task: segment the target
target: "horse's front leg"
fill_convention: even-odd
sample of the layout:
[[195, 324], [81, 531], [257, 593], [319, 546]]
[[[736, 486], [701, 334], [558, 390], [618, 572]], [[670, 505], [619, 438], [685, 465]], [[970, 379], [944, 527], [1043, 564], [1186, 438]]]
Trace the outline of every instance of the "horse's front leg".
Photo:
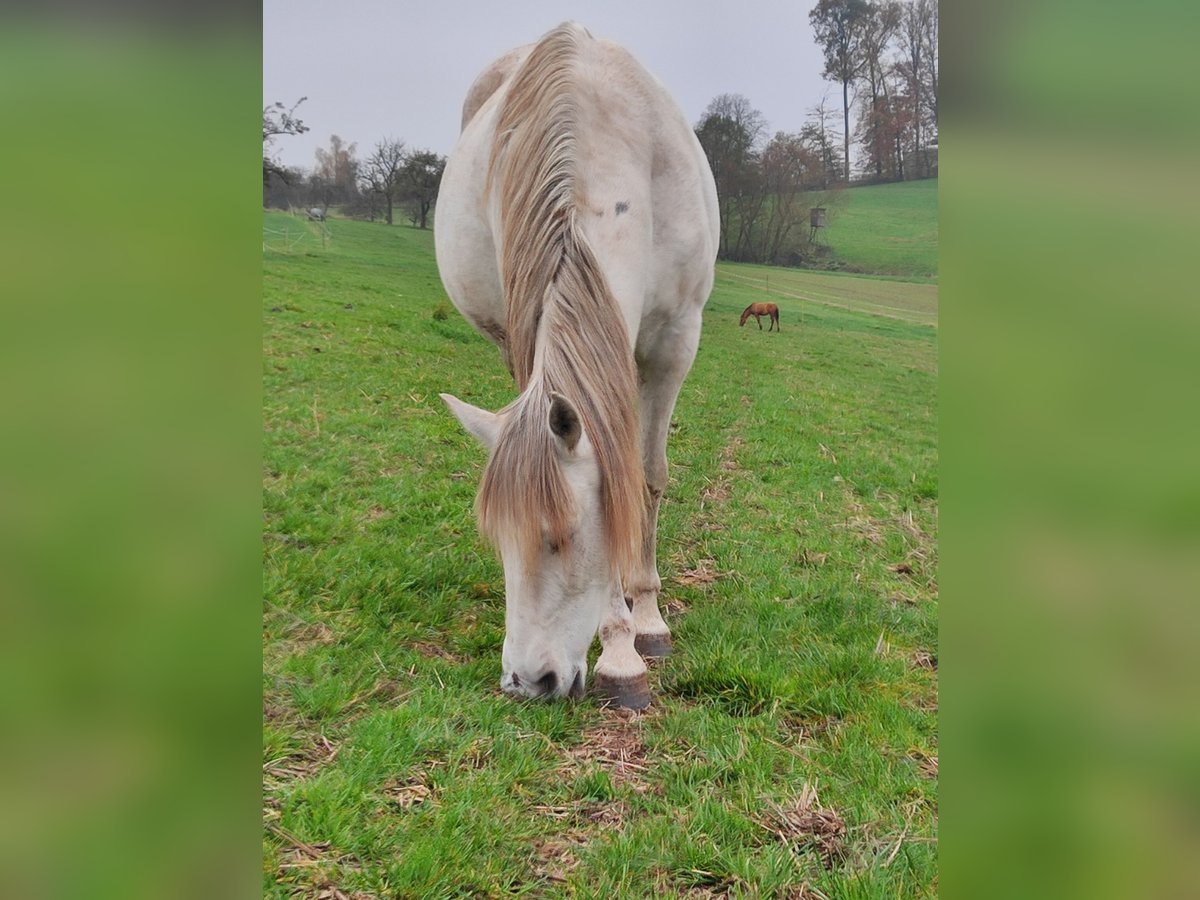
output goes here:
[[603, 651], [596, 663], [594, 675], [595, 690], [603, 701], [632, 709], [644, 709], [651, 700], [646, 665], [636, 649], [636, 627], [633, 615], [621, 591], [615, 590], [603, 615], [599, 631]]
[[760, 330], [762, 330], [761, 323], [761, 318], [760, 316], [756, 316], [756, 321]]
[[662, 586], [656, 559], [657, 524], [660, 502], [668, 480], [666, 446], [671, 416], [682, 382], [692, 364], [698, 344], [700, 323], [698, 317], [693, 329], [683, 329], [677, 343], [664, 349], [664, 358], [643, 364], [640, 406], [642, 449], [646, 488], [643, 524], [643, 545], [639, 562], [625, 587], [637, 631], [636, 646], [638, 652], [647, 657], [665, 657], [672, 652], [671, 632], [660, 612], [658, 599]]

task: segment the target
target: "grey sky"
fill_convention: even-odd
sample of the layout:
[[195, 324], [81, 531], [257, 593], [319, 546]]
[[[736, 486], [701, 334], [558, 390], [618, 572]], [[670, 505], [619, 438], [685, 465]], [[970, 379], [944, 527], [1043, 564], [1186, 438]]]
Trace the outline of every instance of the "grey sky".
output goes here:
[[296, 113], [312, 130], [304, 135], [279, 137], [273, 150], [283, 164], [311, 168], [317, 146], [327, 146], [331, 133], [358, 144], [361, 156], [384, 136], [399, 137], [411, 146], [449, 153], [457, 136], [462, 102], [472, 81], [487, 64], [511, 48], [530, 42], [563, 20], [573, 19], [587, 26], [594, 35], [621, 43], [667, 86], [693, 124], [713, 97], [722, 93], [743, 93], [765, 116], [772, 130], [798, 131], [808, 111], [826, 92], [840, 128], [840, 89], [820, 77], [823, 63], [806, 16], [815, 2], [640, 0], [510, 0], [501, 3], [478, 0], [392, 0], [263, 0], [263, 104], [309, 97]]

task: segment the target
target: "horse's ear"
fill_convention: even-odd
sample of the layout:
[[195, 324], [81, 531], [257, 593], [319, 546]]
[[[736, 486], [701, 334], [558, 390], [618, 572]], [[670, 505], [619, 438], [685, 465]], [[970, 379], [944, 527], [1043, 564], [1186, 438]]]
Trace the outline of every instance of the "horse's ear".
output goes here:
[[567, 453], [572, 453], [578, 444], [582, 434], [581, 422], [577, 412], [574, 407], [565, 397], [552, 391], [548, 419], [549, 427]]
[[477, 438], [490, 452], [494, 447], [500, 430], [501, 420], [499, 415], [471, 405], [449, 394], [443, 393], [439, 396], [466, 430]]

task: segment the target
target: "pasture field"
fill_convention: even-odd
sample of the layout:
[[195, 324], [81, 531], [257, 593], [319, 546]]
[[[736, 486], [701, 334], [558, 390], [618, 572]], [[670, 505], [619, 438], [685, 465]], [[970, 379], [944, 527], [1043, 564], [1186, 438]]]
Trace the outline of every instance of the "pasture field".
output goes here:
[[874, 278], [852, 277], [838, 274], [820, 273], [799, 269], [722, 262], [717, 265], [717, 288], [748, 288], [782, 305], [789, 301], [793, 320], [802, 322], [815, 306], [857, 311], [937, 328], [937, 286], [933, 284], [917, 284]]
[[937, 178], [924, 180], [848, 188], [840, 194], [831, 213], [828, 227], [822, 230], [821, 239], [831, 247], [836, 257], [853, 271], [936, 281], [938, 270], [938, 182]]
[[[430, 232], [334, 219], [327, 245], [301, 220], [269, 212], [264, 221], [263, 885], [269, 897], [922, 897], [937, 890], [937, 330], [928, 323], [771, 295], [783, 313], [780, 334], [736, 325], [741, 308], [765, 295], [753, 284], [722, 277], [707, 308], [699, 356], [677, 406], [668, 453], [672, 472], [660, 519], [659, 562], [676, 653], [651, 667], [654, 704], [643, 713], [603, 709], [591, 696], [577, 703], [516, 701], [498, 691], [504, 612], [502, 568], [476, 533], [471, 505], [486, 456], [441, 404], [439, 390], [495, 410], [515, 394], [496, 351], [449, 306], [438, 279]], [[928, 309], [923, 286], [888, 285], [903, 295], [913, 309]], [[850, 293], [883, 283], [833, 278]]]

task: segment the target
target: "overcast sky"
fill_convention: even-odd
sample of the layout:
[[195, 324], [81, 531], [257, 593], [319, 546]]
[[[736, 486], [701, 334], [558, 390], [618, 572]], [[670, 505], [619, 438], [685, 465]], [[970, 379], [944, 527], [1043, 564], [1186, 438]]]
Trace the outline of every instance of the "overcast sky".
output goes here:
[[317, 146], [327, 146], [331, 133], [358, 144], [360, 157], [384, 136], [401, 138], [411, 146], [449, 153], [458, 134], [462, 102], [472, 81], [485, 66], [511, 48], [532, 42], [564, 19], [580, 21], [596, 36], [621, 43], [666, 85], [693, 124], [716, 94], [743, 93], [765, 116], [772, 131], [799, 131], [807, 112], [826, 92], [840, 124], [840, 88], [820, 78], [823, 63], [806, 16], [816, 1], [780, 2], [773, 0], [517, 0], [391, 0], [263, 0], [263, 104], [308, 98], [296, 113], [312, 131], [303, 135], [279, 137], [273, 149], [282, 164], [311, 168]]

